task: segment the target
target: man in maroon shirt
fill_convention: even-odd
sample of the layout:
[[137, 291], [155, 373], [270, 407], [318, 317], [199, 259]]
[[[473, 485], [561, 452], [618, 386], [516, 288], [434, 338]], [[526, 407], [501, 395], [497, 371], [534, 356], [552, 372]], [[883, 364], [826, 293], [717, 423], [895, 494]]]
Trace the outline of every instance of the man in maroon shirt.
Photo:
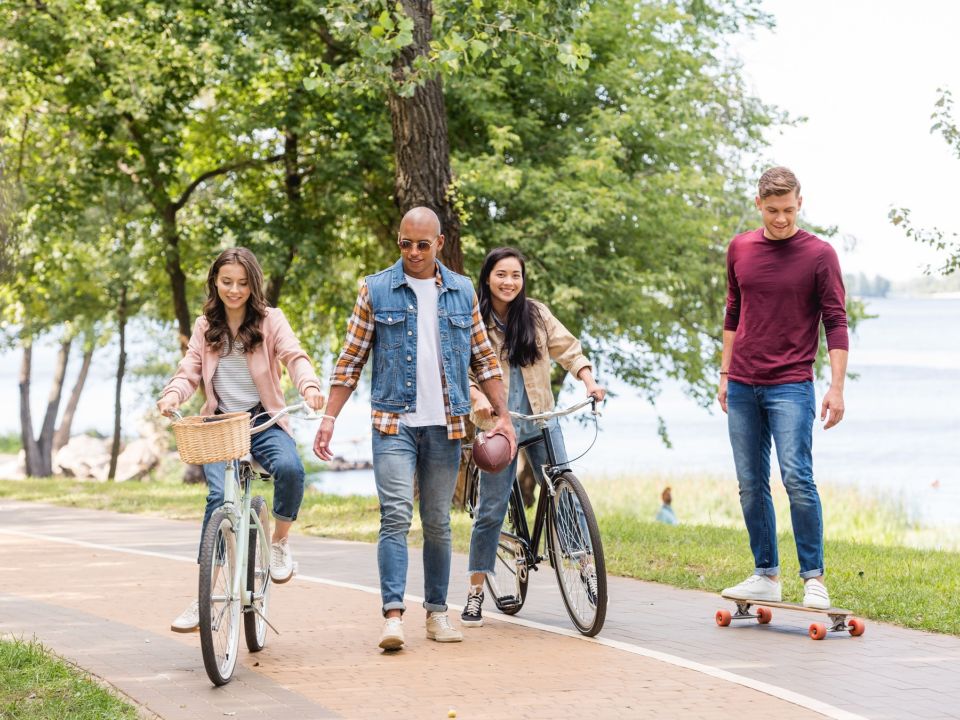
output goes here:
[[843, 388], [847, 364], [848, 344], [845, 295], [837, 254], [830, 245], [795, 225], [802, 202], [797, 177], [785, 167], [775, 167], [762, 174], [755, 203], [763, 219], [763, 227], [734, 237], [727, 252], [728, 288], [718, 400], [728, 416], [728, 427], [739, 484], [741, 504], [755, 562], [754, 575], [722, 592], [727, 597], [763, 601], [782, 601], [775, 515], [770, 489], [770, 449], [775, 442], [782, 479], [788, 494], [801, 576], [804, 580], [804, 606], [826, 609], [831, 606], [824, 580], [822, 510], [812, 471], [812, 430], [816, 411], [812, 368], [818, 350], [820, 322], [824, 324], [831, 366], [831, 385], [821, 404], [820, 416], [826, 430], [840, 422], [844, 413]]

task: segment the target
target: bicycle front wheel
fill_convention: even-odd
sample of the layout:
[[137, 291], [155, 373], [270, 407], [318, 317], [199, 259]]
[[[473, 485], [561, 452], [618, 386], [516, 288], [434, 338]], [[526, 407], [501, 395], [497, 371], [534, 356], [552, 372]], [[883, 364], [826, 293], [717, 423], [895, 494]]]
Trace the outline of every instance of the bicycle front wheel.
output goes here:
[[228, 683], [235, 669], [239, 647], [240, 617], [240, 597], [233, 594], [232, 587], [238, 561], [236, 535], [231, 514], [226, 508], [219, 508], [212, 515], [205, 531], [201, 545], [199, 587], [199, 623], [202, 655], [206, 672], [213, 683], [218, 686]]
[[[251, 509], [246, 586], [247, 591], [251, 593], [251, 605], [244, 607], [243, 621], [246, 645], [250, 652], [258, 652], [265, 647], [271, 584], [269, 569], [270, 558], [269, 551], [269, 516], [264, 498], [255, 495], [251, 502]], [[259, 530], [254, 518], [259, 518], [260, 524]]]
[[550, 526], [552, 560], [565, 606], [572, 621], [579, 631], [586, 636], [593, 636], [600, 632], [605, 619], [607, 600], [607, 587], [604, 557], [598, 525], [588, 497], [579, 480], [571, 472], [564, 472], [554, 482], [555, 494], [552, 499]]
[[494, 577], [488, 574], [486, 578], [488, 588], [498, 609], [504, 614], [513, 615], [520, 611], [524, 604], [528, 586], [528, 573], [526, 543], [521, 538], [521, 522], [518, 513], [524, 513], [523, 505], [517, 506], [517, 492], [512, 492], [507, 511], [498, 541]]

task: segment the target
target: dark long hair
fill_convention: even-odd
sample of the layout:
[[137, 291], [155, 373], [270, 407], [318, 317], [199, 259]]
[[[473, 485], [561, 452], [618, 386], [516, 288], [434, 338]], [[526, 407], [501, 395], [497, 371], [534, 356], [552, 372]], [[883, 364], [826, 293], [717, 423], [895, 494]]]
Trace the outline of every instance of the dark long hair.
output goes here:
[[536, 345], [536, 326], [543, 322], [537, 307], [526, 296], [525, 257], [517, 250], [510, 247], [501, 247], [490, 251], [484, 260], [479, 277], [477, 291], [480, 311], [485, 323], [489, 324], [493, 315], [492, 295], [488, 282], [493, 269], [498, 262], [506, 258], [515, 257], [520, 263], [523, 286], [517, 296], [510, 302], [507, 313], [504, 345], [501, 351], [512, 366], [528, 366], [540, 359], [542, 350]]
[[[228, 351], [232, 351], [234, 340], [240, 341], [245, 352], [249, 353], [262, 343], [263, 335], [260, 329], [261, 322], [266, 315], [266, 302], [264, 294], [264, 277], [262, 269], [255, 255], [247, 248], [237, 247], [223, 251], [212, 264], [208, 273], [207, 282], [208, 296], [202, 311], [208, 322], [208, 328], [205, 334], [206, 341], [216, 352], [222, 352], [225, 343]], [[248, 286], [251, 292], [247, 301], [245, 316], [235, 339], [231, 335], [227, 322], [225, 306], [219, 296], [217, 285], [217, 277], [220, 269], [226, 264], [239, 264], [246, 270]]]

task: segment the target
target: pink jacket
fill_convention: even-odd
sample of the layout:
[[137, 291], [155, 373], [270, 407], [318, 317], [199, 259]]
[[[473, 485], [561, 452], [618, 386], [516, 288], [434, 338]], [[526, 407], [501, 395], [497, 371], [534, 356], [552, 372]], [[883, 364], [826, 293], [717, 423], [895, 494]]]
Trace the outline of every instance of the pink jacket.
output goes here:
[[[282, 311], [277, 308], [267, 308], [261, 329], [265, 339], [253, 352], [246, 355], [250, 372], [265, 409], [274, 414], [286, 406], [280, 384], [282, 371], [281, 364], [285, 366], [294, 384], [302, 396], [310, 385], [322, 390], [308, 355], [304, 352]], [[206, 398], [201, 415], [212, 415], [216, 411], [218, 402], [213, 385], [213, 376], [219, 362], [219, 354], [207, 345], [205, 338], [208, 322], [202, 315], [196, 321], [186, 353], [179, 364], [178, 371], [162, 390], [161, 397], [174, 392], [182, 405], [202, 383]], [[287, 432], [291, 433], [287, 417], [278, 422]]]

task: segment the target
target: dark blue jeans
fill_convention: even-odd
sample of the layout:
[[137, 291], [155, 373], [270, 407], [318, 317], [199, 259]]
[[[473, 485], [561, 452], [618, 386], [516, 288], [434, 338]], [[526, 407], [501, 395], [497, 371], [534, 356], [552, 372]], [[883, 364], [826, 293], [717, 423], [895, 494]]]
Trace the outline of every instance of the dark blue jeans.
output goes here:
[[730, 380], [728, 384], [728, 426], [739, 485], [740, 501], [754, 556], [756, 574], [772, 576], [780, 574], [775, 513], [770, 488], [770, 461], [771, 441], [775, 443], [782, 479], [789, 498], [792, 523], [802, 579], [824, 574], [822, 509], [812, 470], [812, 430], [816, 410], [813, 383], [806, 382], [767, 386], [749, 385]]
[[[281, 428], [275, 425], [251, 437], [251, 455], [274, 477], [273, 516], [279, 520], [290, 521], [296, 520], [303, 496], [305, 471], [294, 439]], [[201, 533], [201, 537], [212, 514], [223, 502], [226, 463], [220, 462], [203, 465], [208, 491]]]

